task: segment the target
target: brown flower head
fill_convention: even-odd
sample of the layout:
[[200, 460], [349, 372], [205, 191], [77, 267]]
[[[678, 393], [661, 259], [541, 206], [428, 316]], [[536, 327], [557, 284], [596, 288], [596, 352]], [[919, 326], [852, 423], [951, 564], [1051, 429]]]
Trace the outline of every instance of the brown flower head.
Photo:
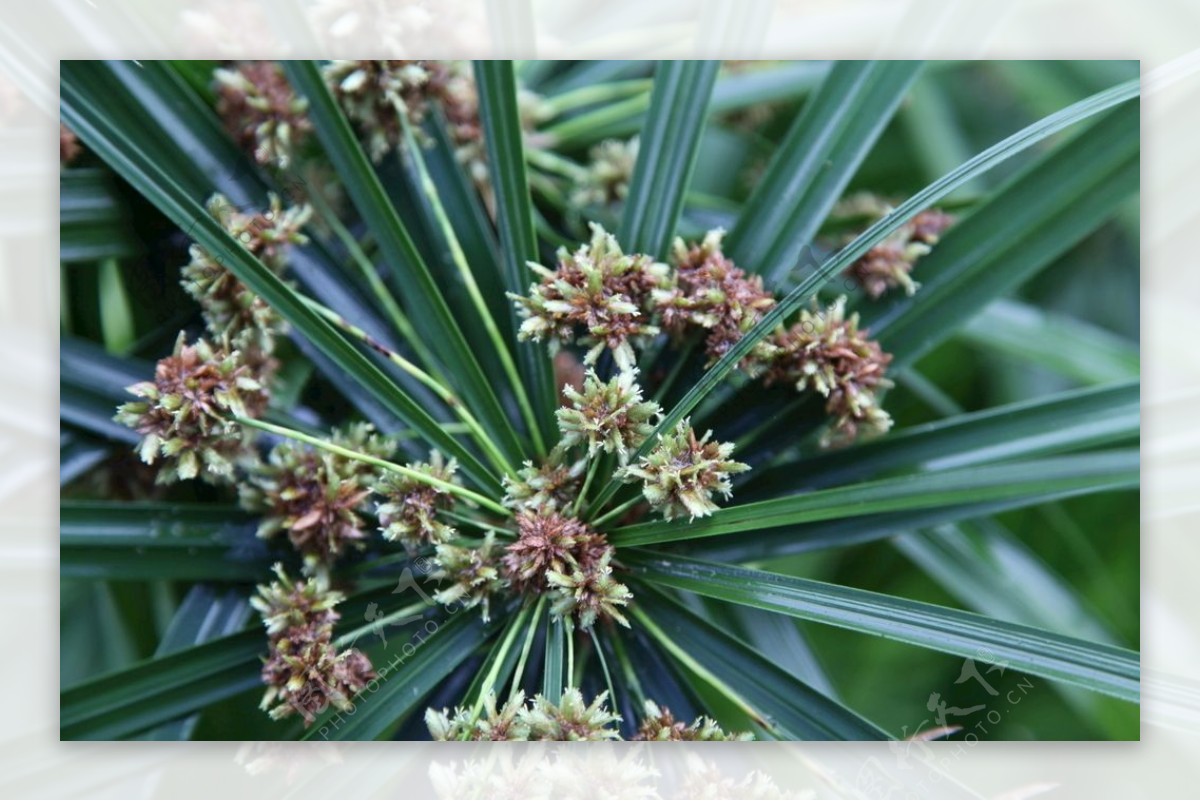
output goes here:
[[637, 733], [632, 739], [642, 741], [714, 741], [753, 740], [753, 735], [746, 733], [728, 733], [723, 730], [709, 717], [699, 717], [691, 725], [676, 720], [668, 708], [658, 706], [655, 702], [647, 700], [644, 705], [644, 717]]
[[[426, 544], [446, 542], [456, 534], [454, 527], [436, 518], [438, 513], [451, 508], [454, 503], [454, 495], [421, 480], [389, 471], [380, 481], [377, 488], [386, 500], [378, 506], [377, 512], [384, 537], [390, 540], [402, 542], [408, 549], [416, 549]], [[457, 464], [455, 460], [446, 461], [438, 451], [432, 451], [429, 462], [409, 464], [408, 468], [428, 477], [444, 482], [457, 483], [456, 476]]]
[[597, 224], [592, 224], [593, 239], [573, 253], [560, 248], [556, 271], [530, 262], [529, 267], [543, 279], [532, 286], [528, 298], [510, 294], [524, 320], [519, 330], [519, 339], [541, 341], [547, 337], [558, 343], [574, 341], [578, 335], [579, 342], [591, 347], [583, 361], [592, 366], [606, 347], [610, 349], [620, 371], [631, 371], [636, 363], [632, 344], [659, 333], [651, 319], [654, 309], [651, 297], [653, 290], [666, 286], [670, 276], [667, 267], [643, 254], [623, 254], [614, 237]]
[[732, 443], [709, 442], [711, 431], [698, 439], [686, 418], [679, 422], [673, 431], [661, 435], [654, 447], [637, 462], [623, 469], [620, 475], [626, 481], [639, 480], [643, 481], [643, 496], [667, 521], [686, 515], [691, 518], [707, 516], [719, 508], [712, 498], [717, 493], [728, 499], [732, 489], [729, 476], [749, 469], [748, 465], [730, 459], [734, 448]]
[[498, 556], [494, 551], [494, 536], [490, 532], [478, 547], [465, 547], [443, 543], [437, 545], [434, 560], [436, 568], [431, 577], [437, 580], [450, 581], [449, 585], [438, 590], [433, 596], [435, 601], [443, 604], [460, 603], [466, 608], [480, 607], [485, 623], [490, 617], [490, 598], [508, 587], [508, 582], [501, 574]]
[[518, 539], [507, 547], [502, 562], [503, 574], [517, 593], [550, 594], [553, 612], [559, 616], [571, 616], [583, 628], [590, 628], [596, 621], [614, 619], [623, 624], [628, 625], [617, 607], [626, 605], [632, 596], [626, 587], [612, 577], [611, 561], [615, 552], [602, 533], [596, 532], [579, 520], [556, 513], [540, 513], [522, 512], [517, 515]]
[[532, 461], [526, 461], [515, 477], [505, 475], [502, 481], [505, 489], [504, 505], [515, 511], [565, 511], [575, 500], [581, 484], [581, 473], [584, 463], [579, 462], [571, 466], [564, 465], [561, 460], [561, 450], [555, 450], [542, 465], [535, 467]]
[[[274, 337], [285, 329], [284, 323], [270, 306], [238, 280], [226, 266], [200, 245], [193, 245], [190, 250], [191, 261], [182, 268], [182, 286], [200, 304], [209, 330], [215, 336], [227, 338], [246, 353], [248, 359], [266, 364], [274, 347]], [[209, 211], [225, 230], [268, 267], [279, 274], [284, 268], [286, 247], [307, 242], [300, 230], [312, 214], [308, 206], [284, 209], [278, 196], [270, 195], [266, 212], [249, 214], [238, 211], [224, 196], [218, 194], [209, 199], [207, 206]]]
[[154, 380], [133, 385], [126, 390], [142, 399], [121, 405], [114, 419], [143, 435], [138, 449], [144, 463], [151, 464], [162, 458], [157, 480], [161, 484], [199, 476], [209, 480], [230, 480], [235, 463], [253, 462], [255, 456], [249, 446], [250, 435], [229, 416], [259, 417], [265, 410], [269, 397], [238, 351], [219, 350], [201, 338], [189, 346], [182, 331], [171, 355], [157, 362]]
[[858, 314], [845, 315], [846, 298], [842, 297], [825, 309], [803, 310], [798, 321], [789, 329], [781, 329], [770, 337], [778, 352], [766, 374], [766, 383], [792, 383], [799, 391], [814, 390], [826, 398], [826, 412], [834, 418], [832, 427], [824, 441], [827, 445], [835, 441], [851, 441], [861, 433], [882, 433], [890, 428], [891, 418], [878, 404], [877, 392], [892, 385], [885, 375], [891, 356], [883, 352], [879, 344], [869, 338], [869, 331], [858, 330]]
[[518, 714], [525, 709], [525, 695], [520, 690], [498, 709], [494, 692], [485, 696], [483, 708], [478, 716], [470, 709], [458, 706], [452, 714], [446, 709], [438, 711], [431, 708], [426, 710], [425, 722], [433, 740], [440, 741], [470, 740], [475, 741], [524, 741], [529, 739], [529, 727], [518, 719]]
[[[284, 531], [294, 547], [305, 556], [306, 570], [313, 571], [336, 560], [351, 547], [361, 548], [367, 535], [366, 526], [361, 514], [369, 508], [368, 499], [378, 479], [378, 469], [370, 464], [286, 440], [273, 447], [266, 464], [251, 473], [248, 482], [239, 488], [243, 504], [252, 510], [266, 512], [258, 531], [260, 537], [270, 538]], [[394, 444], [375, 435], [370, 424], [355, 424], [344, 433], [335, 430], [330, 439], [335, 445], [378, 458], [389, 458], [394, 451]]]
[[350, 700], [376, 676], [369, 659], [355, 648], [338, 653], [332, 643], [333, 625], [339, 617], [334, 608], [344, 596], [329, 589], [327, 577], [322, 574], [306, 581], [291, 581], [278, 563], [274, 568], [278, 579], [270, 585], [261, 585], [251, 603], [262, 616], [268, 635], [270, 651], [262, 669], [262, 679], [267, 688], [260, 705], [276, 720], [299, 712], [308, 726], [330, 704], [344, 710], [351, 706]]
[[[760, 276], [748, 276], [723, 254], [721, 246], [724, 231], [717, 229], [708, 232], [701, 243], [688, 247], [680, 238], [675, 241], [672, 260], [676, 270], [676, 279], [673, 286], [655, 291], [654, 298], [662, 318], [664, 329], [679, 337], [693, 329], [707, 330], [706, 349], [710, 365], [715, 362], [769, 311], [776, 305], [773, 295], [764, 289]], [[761, 348], [751, 352], [742, 363], [743, 369], [750, 370], [760, 355]]]
[[226, 128], [243, 149], [252, 154], [259, 164], [271, 164], [282, 170], [289, 168], [295, 150], [311, 132], [312, 126], [307, 114], [308, 102], [294, 92], [278, 63], [273, 61], [244, 61], [214, 71], [217, 96], [216, 110]]
[[869, 250], [846, 270], [845, 274], [854, 280], [873, 299], [877, 299], [891, 289], [902, 287], [907, 295], [912, 295], [920, 286], [910, 278], [917, 260], [929, 253], [941, 234], [954, 223], [954, 218], [936, 209], [929, 209], [919, 213], [887, 238]]
[[641, 389], [635, 381], [636, 369], [617, 373], [607, 382], [602, 382], [593, 370], [587, 373], [582, 392], [567, 386], [562, 392], [570, 404], [555, 411], [561, 436], [560, 447], [569, 448], [577, 444], [586, 444], [589, 458], [600, 452], [615, 453], [623, 466], [628, 461], [629, 455], [641, 445], [653, 430], [653, 422], [662, 412], [656, 401], [642, 401]]

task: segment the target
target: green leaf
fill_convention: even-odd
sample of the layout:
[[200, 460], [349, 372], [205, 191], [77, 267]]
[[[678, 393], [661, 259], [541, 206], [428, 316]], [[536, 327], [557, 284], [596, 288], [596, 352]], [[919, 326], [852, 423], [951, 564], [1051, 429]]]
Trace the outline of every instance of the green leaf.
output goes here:
[[792, 461], [751, 473], [746, 486], [759, 495], [765, 492], [777, 495], [783, 488], [819, 488], [867, 478], [901, 467], [920, 466], [929, 470], [945, 470], [1021, 457], [1069, 452], [1138, 437], [1140, 429], [1140, 384], [1136, 382], [1079, 390], [961, 415], [892, 432], [881, 438], [852, 447]]
[[[636, 455], [643, 456], [654, 444], [662, 433], [670, 430], [690, 413], [736, 366], [758, 342], [810, 299], [828, 279], [841, 273], [863, 254], [921, 211], [978, 175], [1011, 157], [1075, 123], [1136, 97], [1139, 92], [1139, 82], [1133, 81], [1094, 95], [1059, 112], [1044, 118], [978, 154], [958, 168], [914, 195], [890, 213], [875, 223], [804, 279], [731, 348], [662, 418]], [[615, 478], [610, 480], [594, 501], [595, 508], [599, 508], [610, 499], [619, 486]]]
[[994, 197], [945, 234], [931, 253], [920, 261], [915, 274], [922, 286], [915, 296], [895, 299], [879, 314], [868, 316], [864, 321], [885, 350], [893, 354], [892, 370], [909, 365], [987, 305], [1054, 260], [1108, 218], [1139, 186], [1139, 105], [1132, 102], [1111, 112], [1092, 126], [1034, 162], [995, 193]]
[[105, 740], [120, 739], [203, 708], [215, 702], [253, 688], [259, 683], [259, 655], [266, 650], [265, 638], [260, 631], [248, 631], [140, 663], [131, 668], [80, 685], [62, 692], [60, 703], [60, 738], [64, 740]]
[[835, 64], [815, 95], [805, 104], [747, 202], [726, 243], [726, 252], [743, 267], [764, 275], [769, 283], [776, 283], [810, 251], [812, 239], [890, 119], [921, 66], [921, 61], [846, 61]]
[[1113, 451], [1029, 461], [980, 466], [968, 471], [953, 469], [856, 484], [719, 509], [710, 516], [695, 520], [654, 521], [617, 529], [609, 534], [610, 542], [620, 547], [697, 539], [733, 533], [769, 529], [815, 521], [958, 504], [1005, 500], [1030, 495], [1077, 490], [1103, 491], [1136, 486], [1139, 478], [1138, 451]]
[[[748, 645], [736, 639], [676, 602], [642, 584], [638, 595], [640, 606], [634, 613], [674, 660], [685, 659], [686, 666], [693, 669], [698, 665], [723, 689], [730, 691], [766, 732], [781, 739], [806, 740], [889, 740], [888, 734], [843, 705], [812, 688], [768, 660]], [[691, 654], [703, 657], [689, 665]]]
[[[284, 65], [291, 82], [309, 101], [311, 117], [318, 136], [347, 191], [375, 238], [390, 267], [399, 272], [410, 295], [402, 299], [416, 329], [439, 357], [448, 374], [459, 382], [456, 388], [487, 431], [514, 462], [518, 462], [523, 450], [512, 425], [507, 419], [492, 386], [481, 369], [476, 354], [464, 337], [432, 275], [414, 245], [409, 233], [397, 214], [345, 117], [327, 88], [316, 64], [309, 61], [287, 61]], [[492, 478], [487, 486], [499, 487]]]
[[[232, 590], [221, 592], [206, 584], [194, 584], [184, 597], [156, 649], [155, 656], [160, 657], [219, 638], [232, 635], [244, 628], [251, 610], [245, 593]], [[159, 726], [143, 734], [139, 739], [160, 740], [188, 740], [199, 719], [199, 715], [194, 714]]]
[[542, 695], [550, 699], [556, 699], [561, 697], [564, 685], [565, 659], [565, 628], [561, 619], [547, 615], [546, 622], [545, 653], [544, 658]]
[[60, 432], [60, 486], [70, 483], [100, 463], [112, 453], [111, 445], [92, 438], [80, 432], [64, 429]]
[[296, 292], [228, 235], [194, 198], [171, 179], [164, 166], [138, 147], [79, 86], [74, 71], [64, 70], [62, 81], [62, 114], [87, 145], [187, 233], [227, 266], [249, 289], [259, 295], [302, 334], [357, 381], [375, 393], [388, 409], [418, 431], [434, 446], [458, 460], [467, 474], [492, 491], [500, 491], [499, 481], [474, 455], [441, 429], [440, 424], [371, 361], [306, 304]]
[[[540, 260], [533, 220], [521, 121], [517, 103], [517, 87], [512, 61], [481, 60], [474, 63], [484, 141], [487, 147], [489, 176], [495, 192], [501, 259], [504, 270], [504, 284], [508, 292], [524, 296], [533, 280], [527, 262]], [[557, 406], [552, 367], [546, 349], [538, 347], [518, 347], [516, 351], [521, 374], [527, 386], [546, 442], [554, 442], [558, 435], [553, 414]], [[516, 310], [509, 305], [510, 332], [516, 330]]]
[[356, 698], [353, 713], [331, 711], [322, 716], [308, 729], [304, 740], [373, 740], [382, 738], [395, 729], [420, 703], [424, 697], [474, 652], [487, 635], [487, 628], [479, 617], [469, 609], [448, 618], [431, 618], [416, 625], [420, 637], [413, 633], [395, 653], [388, 653], [374, 665], [378, 676], [374, 691], [370, 687]]
[[252, 581], [267, 575], [272, 560], [264, 542], [255, 536], [255, 521], [235, 507], [207, 504], [147, 503], [143, 504], [97, 501], [63, 501], [60, 510], [60, 572], [64, 577], [85, 579], [146, 581], [154, 579]]
[[1009, 299], [1001, 299], [992, 302], [960, 329], [959, 336], [968, 343], [1019, 361], [1023, 364], [1033, 363], [1075, 380], [1089, 384], [1136, 379], [1140, 374], [1140, 359], [1137, 345], [1105, 330], [1069, 316], [1046, 311]]
[[688, 553], [715, 561], [743, 564], [800, 554], [828, 548], [845, 548], [935, 526], [977, 519], [1013, 510], [1029, 508], [1091, 493], [1094, 489], [1085, 488], [1062, 491], [1030, 494], [999, 501], [944, 505], [909, 511], [895, 512], [830, 519], [758, 532], [751, 538], [725, 537], [706, 538], [688, 546]]
[[[163, 656], [153, 657], [130, 667], [88, 681], [64, 690], [60, 696], [60, 737], [64, 740], [103, 740], [122, 739], [196, 711], [260, 685], [261, 657], [267, 650], [266, 638], [261, 630], [255, 629], [224, 637]], [[390, 581], [386, 588], [367, 591], [349, 599], [337, 610], [348, 620], [362, 619], [368, 603], [392, 600]]]
[[640, 141], [638, 153], [626, 200], [618, 238], [626, 251], [647, 253], [659, 258], [665, 257], [681, 213], [707, 115], [708, 105], [719, 63], [715, 61], [666, 61], [658, 64], [650, 100], [650, 110]]
[[141, 246], [129, 224], [127, 214], [110, 174], [100, 168], [64, 169], [60, 175], [60, 226], [59, 231], [60, 261], [66, 263], [95, 262], [107, 259], [133, 256], [141, 253]]
[[760, 571], [656, 554], [625, 556], [645, 580], [718, 599], [877, 636], [968, 658], [981, 658], [1036, 676], [1072, 684], [1133, 702], [1139, 699], [1140, 657], [1134, 651], [1057, 634], [1033, 627], [1000, 621], [972, 613], [832, 584]]

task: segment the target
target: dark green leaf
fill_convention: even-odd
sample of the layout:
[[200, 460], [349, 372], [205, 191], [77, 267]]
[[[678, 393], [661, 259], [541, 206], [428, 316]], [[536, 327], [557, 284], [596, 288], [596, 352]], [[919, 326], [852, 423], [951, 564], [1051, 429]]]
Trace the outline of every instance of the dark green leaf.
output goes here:
[[766, 732], [782, 739], [809, 740], [877, 740], [890, 739], [886, 733], [845, 706], [815, 690], [769, 661], [748, 645], [737, 640], [663, 594], [644, 588], [639, 597], [648, 617], [668, 640], [660, 642], [674, 658], [679, 659], [675, 647], [690, 655], [696, 655], [705, 669], [749, 704]]
[[707, 115], [708, 106], [719, 63], [714, 61], [666, 61], [657, 66], [647, 121], [641, 136], [637, 159], [625, 203], [618, 239], [626, 250], [665, 257], [682, 209]]
[[726, 250], [738, 263], [775, 283], [810, 250], [812, 239], [894, 112], [922, 64], [914, 61], [848, 61], [835, 64], [818, 91], [804, 106], [746, 204], [727, 241]]
[[[511, 61], [475, 61], [475, 75], [479, 97], [484, 140], [487, 147], [489, 173], [495, 192], [501, 259], [504, 270], [504, 284], [509, 292], [524, 296], [533, 280], [526, 262], [539, 260], [537, 240], [533, 222], [520, 115], [517, 105], [517, 85]], [[531, 402], [542, 426], [543, 440], [552, 442], [559, 436], [553, 421], [553, 410], [557, 408], [552, 367], [546, 350], [538, 347], [520, 347], [516, 349], [521, 374], [530, 391]], [[508, 316], [512, 332], [516, 330], [516, 311], [510, 306]]]
[[806, 493], [720, 509], [708, 517], [695, 520], [656, 521], [620, 528], [610, 533], [610, 540], [617, 546], [641, 545], [702, 538], [746, 531], [756, 531], [821, 520], [1019, 498], [1023, 496], [1075, 490], [1103, 491], [1136, 486], [1140, 475], [1137, 451], [1114, 451], [975, 467], [968, 471], [954, 469], [919, 474]]
[[645, 580], [718, 599], [887, 638], [946, 653], [1001, 664], [1025, 673], [1072, 684], [1134, 702], [1139, 698], [1140, 659], [1138, 653], [1108, 645], [1089, 642], [1022, 625], [995, 620], [972, 613], [826, 583], [748, 569], [657, 554], [626, 556]]

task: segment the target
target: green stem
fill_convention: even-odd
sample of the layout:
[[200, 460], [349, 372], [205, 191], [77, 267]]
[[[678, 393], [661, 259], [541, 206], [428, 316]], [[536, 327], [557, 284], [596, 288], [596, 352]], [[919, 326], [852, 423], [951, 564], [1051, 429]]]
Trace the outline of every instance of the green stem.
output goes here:
[[593, 481], [601, 460], [594, 457], [590, 459], [590, 463], [586, 474], [584, 483], [573, 505], [571, 515], [578, 516], [579, 512], [583, 505], [588, 491]]
[[565, 639], [567, 648], [567, 664], [566, 675], [569, 681], [574, 682], [573, 686], [578, 686], [575, 676], [574, 631], [574, 625], [570, 617], [564, 617], [562, 621], [564, 628]]
[[492, 664], [480, 688], [479, 694], [472, 710], [472, 724], [478, 719], [488, 695], [493, 692], [500, 670], [515, 639], [517, 633], [522, 627], [530, 612], [530, 607], [526, 606], [519, 612], [506, 629], [502, 642], [496, 654], [491, 660]]
[[241, 424], [301, 442], [346, 458], [372, 465], [396, 473], [472, 502], [506, 517], [511, 514], [505, 507], [490, 498], [455, 484], [432, 477], [422, 472], [337, 445], [317, 437], [284, 427], [249, 418], [233, 415], [232, 419]]
[[306, 305], [336, 326], [387, 358], [405, 372], [430, 389], [451, 409], [468, 428], [494, 465], [503, 473], [513, 473], [514, 469], [469, 410], [453, 392], [420, 367], [384, 345], [361, 329], [345, 320], [342, 316], [311, 299], [301, 296]]
[[616, 507], [590, 523], [593, 528], [597, 528], [606, 522], [624, 513], [643, 500], [642, 495], [639, 493], [632, 498]]
[[615, 709], [617, 701], [614, 687], [606, 659], [597, 636], [594, 627], [588, 630], [604, 674], [609, 695], [609, 703], [610, 707]]
[[436, 360], [421, 338], [417, 336], [412, 325], [378, 274], [373, 264], [354, 237], [338, 218], [319, 192], [312, 192], [310, 200], [321, 220], [327, 224], [344, 245], [380, 303], [403, 339], [408, 342], [431, 373], [438, 376], [440, 380], [445, 381]]
[[680, 647], [639, 608], [635, 608], [630, 611], [661, 646], [685, 667], [707, 682], [716, 690], [726, 697], [754, 721], [768, 730], [775, 731], [773, 727], [756, 708], [709, 670], [697, 659]]
[[[513, 699], [520, 688], [521, 682], [537, 631], [538, 625], [530, 625], [528, 629], [521, 653], [513, 677], [508, 699]], [[538, 600], [533, 615], [534, 620], [540, 620], [548, 596], [543, 595]]]
[[552, 152], [538, 149], [530, 149], [527, 154], [528, 161], [535, 166], [539, 167], [547, 172], [559, 175], [576, 182], [584, 180], [588, 174], [588, 169], [566, 158]]
[[548, 127], [541, 132], [547, 147], [577, 144], [576, 140], [587, 137], [597, 130], [602, 130], [618, 122], [624, 121], [645, 111], [649, 107], [650, 97], [647, 92], [565, 120]]
[[626, 682], [630, 690], [638, 700], [640, 706], [644, 706], [647, 696], [642, 688], [633, 665], [626, 652], [620, 636], [613, 636], [611, 640], [615, 654], [622, 667]]
[[396, 108], [403, 130], [407, 149], [417, 170], [422, 189], [428, 200], [450, 250], [451, 255], [478, 315], [495, 349], [510, 383], [536, 450], [540, 456], [545, 453], [545, 446], [536, 417], [511, 353], [504, 340], [472, 273], [453, 227], [442, 204], [436, 187], [427, 169], [421, 148], [416, 139], [402, 104], [396, 102]]
[[442, 510], [441, 514], [447, 517], [483, 530], [501, 534], [509, 538], [513, 537], [513, 532], [509, 529], [484, 522], [476, 518], [461, 513], [448, 510]]
[[649, 79], [634, 79], [585, 86], [564, 92], [555, 96], [543, 99], [541, 106], [549, 112], [548, 120], [566, 113], [588, 105], [610, 102], [649, 92], [653, 81]]

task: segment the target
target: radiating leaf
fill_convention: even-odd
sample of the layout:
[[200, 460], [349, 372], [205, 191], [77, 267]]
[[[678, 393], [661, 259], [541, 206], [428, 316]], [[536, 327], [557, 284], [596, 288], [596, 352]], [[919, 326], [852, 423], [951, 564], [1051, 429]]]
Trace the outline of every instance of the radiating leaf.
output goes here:
[[658, 64], [646, 124], [641, 135], [637, 158], [625, 203], [618, 239], [626, 251], [646, 253], [661, 258], [665, 257], [681, 212], [707, 115], [709, 101], [718, 66], [716, 61], [669, 61]]
[[1139, 698], [1140, 659], [1138, 653], [1106, 644], [1093, 643], [1027, 626], [999, 621], [976, 614], [847, 587], [737, 567], [656, 554], [626, 557], [645, 580], [711, 597], [886, 638], [968, 658], [985, 659], [1025, 673], [1072, 684], [1134, 702]]
[[694, 520], [655, 521], [619, 528], [611, 532], [609, 538], [617, 546], [652, 544], [776, 528], [814, 521], [969, 503], [977, 503], [1018, 498], [1022, 496], [1076, 490], [1103, 491], [1136, 486], [1140, 475], [1137, 451], [1114, 451], [981, 466], [968, 471], [954, 469], [925, 473], [793, 495], [719, 509], [710, 516]]
[[681, 652], [697, 656], [703, 669], [749, 704], [764, 730], [781, 739], [810, 740], [878, 740], [889, 739], [886, 733], [845, 706], [808, 686], [769, 661], [756, 651], [664, 595], [645, 589], [638, 598], [646, 609], [646, 615], [666, 638], [656, 638], [676, 660]]
[[922, 64], [915, 61], [845, 61], [835, 64], [814, 96], [805, 104], [747, 202], [726, 243], [726, 252], [744, 268], [763, 274], [771, 284], [779, 283], [785, 271], [801, 267], [800, 258], [809, 253], [812, 239], [889, 120]]

